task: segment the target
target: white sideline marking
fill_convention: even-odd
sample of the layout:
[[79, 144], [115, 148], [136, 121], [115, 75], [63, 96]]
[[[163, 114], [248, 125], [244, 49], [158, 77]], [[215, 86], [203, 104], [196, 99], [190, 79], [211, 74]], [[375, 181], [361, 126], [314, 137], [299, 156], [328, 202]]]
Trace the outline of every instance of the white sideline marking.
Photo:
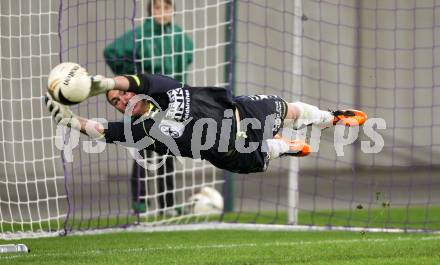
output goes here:
[[0, 256], [0, 260], [14, 259], [17, 258], [44, 257], [50, 256], [53, 257], [58, 257], [69, 254], [78, 255], [98, 255], [116, 253], [120, 253], [122, 254], [127, 253], [154, 252], [174, 250], [192, 250], [215, 249], [245, 248], [260, 247], [265, 247], [280, 246], [282, 247], [308, 245], [337, 244], [366, 243], [381, 243], [393, 241], [407, 241], [416, 239], [425, 241], [440, 240], [440, 236], [418, 237], [413, 237], [384, 238], [359, 239], [341, 240], [326, 240], [308, 241], [286, 242], [255, 243], [227, 244], [197, 245], [190, 246], [182, 245], [175, 246], [155, 247], [116, 249], [90, 250], [84, 251], [71, 251], [67, 252], [49, 251], [42, 251], [36, 254], [25, 254], [6, 256]]
[[[74, 235], [89, 235], [106, 234], [124, 232], [137, 232], [148, 233], [184, 231], [217, 230], [222, 230], [265, 231], [289, 231], [293, 232], [308, 231], [343, 231], [347, 232], [396, 233], [414, 233], [421, 234], [440, 235], [440, 230], [413, 229], [407, 228], [403, 229], [399, 228], [376, 228], [354, 227], [348, 227], [334, 226], [330, 227], [324, 226], [296, 225], [257, 224], [232, 224], [215, 222], [211, 222], [200, 224], [184, 224], [174, 225], [166, 224], [166, 222], [157, 222], [147, 224], [143, 223], [136, 225], [123, 228], [111, 228], [95, 229], [84, 231], [73, 231], [68, 233], [69, 236]], [[0, 239], [9, 240], [13, 240], [30, 238], [53, 237], [61, 235], [59, 234], [63, 230], [55, 232], [30, 232], [10, 233], [0, 234]]]

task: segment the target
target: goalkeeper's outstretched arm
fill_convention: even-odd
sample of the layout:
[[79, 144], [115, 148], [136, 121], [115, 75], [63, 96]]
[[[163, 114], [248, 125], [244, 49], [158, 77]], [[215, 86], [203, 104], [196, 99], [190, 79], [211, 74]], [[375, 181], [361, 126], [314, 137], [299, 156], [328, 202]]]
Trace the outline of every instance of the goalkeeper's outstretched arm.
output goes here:
[[128, 92], [132, 92], [136, 94], [150, 95], [152, 94], [163, 93], [173, 89], [178, 88], [183, 86], [183, 84], [176, 80], [167, 76], [161, 75], [153, 75], [145, 73], [142, 73], [137, 75], [131, 75], [117, 76], [113, 78], [107, 78], [99, 75], [91, 77], [92, 81], [92, 85], [91, 90], [89, 97], [94, 96], [105, 93], [107, 93], [112, 90], [119, 90]]
[[105, 130], [104, 125], [99, 122], [85, 118], [79, 116], [73, 113], [68, 106], [62, 104], [54, 100], [48, 92], [45, 97], [46, 106], [51, 114], [56, 123], [67, 126], [74, 129], [78, 130], [84, 134], [89, 136], [94, 139], [103, 138]]
[[117, 76], [113, 78], [109, 78], [99, 75], [95, 75], [97, 76], [91, 76], [92, 83], [91, 90], [89, 96], [90, 97], [95, 96], [100, 94], [104, 94], [111, 90], [115, 90], [128, 91], [128, 90], [130, 86], [129, 80], [124, 76]]
[[[126, 140], [124, 129], [124, 122], [107, 122], [107, 128], [100, 122], [82, 117], [75, 114], [71, 111], [69, 106], [64, 105], [54, 100], [48, 92], [45, 98], [46, 106], [57, 125], [63, 125], [79, 131], [93, 139], [106, 141], [108, 143], [121, 142], [125, 142]], [[145, 136], [144, 122], [131, 126], [132, 137], [137, 141], [142, 140]], [[150, 150], [153, 146], [149, 146]]]
[[184, 86], [178, 81], [169, 77], [161, 75], [151, 75], [146, 73], [135, 75], [125, 75], [112, 78], [105, 77], [101, 75], [89, 76], [86, 69], [75, 63], [61, 63], [51, 70], [48, 79], [48, 90], [53, 99], [66, 105], [71, 105], [79, 103], [87, 98], [102, 94], [107, 94], [112, 90], [117, 90], [139, 94], [149, 95], [153, 94], [166, 92], [172, 89]]

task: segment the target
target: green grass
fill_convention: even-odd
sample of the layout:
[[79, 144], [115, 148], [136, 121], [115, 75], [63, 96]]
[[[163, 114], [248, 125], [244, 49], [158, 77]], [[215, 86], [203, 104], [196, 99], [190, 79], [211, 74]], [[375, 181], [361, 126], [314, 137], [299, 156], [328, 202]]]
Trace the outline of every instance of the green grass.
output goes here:
[[29, 239], [14, 241], [0, 241], [0, 243], [25, 243], [31, 248], [31, 253], [13, 254], [0, 254], [0, 264], [376, 264], [440, 264], [440, 236], [431, 234], [369, 233], [364, 234], [345, 232], [272, 232], [211, 230], [209, 231], [140, 233], [128, 232], [110, 234], [33, 239]]
[[[124, 232], [110, 234], [28, 239], [9, 241], [0, 240], [0, 244], [25, 243], [33, 251], [30, 253], [0, 254], [0, 264], [376, 264], [440, 264], [440, 235], [432, 234], [349, 232], [276, 232], [215, 230], [186, 232], [156, 232], [152, 233]], [[386, 206], [369, 209], [361, 207], [351, 211], [333, 211], [299, 212], [300, 224], [371, 227], [402, 228], [414, 228], [434, 230], [440, 230], [440, 207], [429, 207], [396, 208]], [[285, 212], [243, 212], [223, 215], [223, 222], [241, 223], [285, 224], [287, 217]], [[101, 228], [119, 226], [126, 223], [135, 223], [137, 219], [133, 216], [119, 218], [111, 217], [98, 220], [69, 220], [74, 229]], [[192, 223], [205, 220], [219, 221], [219, 216], [198, 219], [186, 217], [169, 223]], [[141, 219], [142, 222], [160, 221], [161, 217], [151, 218]], [[42, 228], [47, 229], [50, 223], [43, 223]], [[14, 224], [14, 228], [19, 230], [23, 227]], [[3, 231], [7, 230], [7, 226], [3, 224]], [[56, 227], [56, 223], [52, 223], [51, 227]], [[31, 227], [38, 230], [40, 226]]]
[[[428, 234], [332, 232], [271, 232], [210, 230], [212, 231], [139, 233], [127, 232], [99, 235], [74, 236], [6, 241], [0, 240], [0, 244], [25, 243], [31, 248], [32, 253], [0, 254], [0, 264], [179, 264], [390, 264], [440, 264], [440, 235]], [[369, 209], [363, 208], [349, 211], [332, 211], [300, 212], [299, 216], [300, 224], [344, 226], [440, 229], [440, 207], [394, 208], [386, 206]], [[238, 213], [227, 214], [222, 218], [225, 222], [271, 224], [285, 224], [287, 216], [285, 212]], [[117, 219], [113, 217], [100, 220], [71, 220], [73, 228], [83, 228], [109, 227], [137, 221], [134, 216]], [[189, 223], [196, 222], [196, 218], [184, 218], [171, 223]], [[199, 220], [219, 220], [218, 216]], [[160, 218], [141, 220], [144, 221], [160, 221]], [[425, 222], [427, 216], [430, 222]], [[47, 229], [47, 223], [42, 227]]]

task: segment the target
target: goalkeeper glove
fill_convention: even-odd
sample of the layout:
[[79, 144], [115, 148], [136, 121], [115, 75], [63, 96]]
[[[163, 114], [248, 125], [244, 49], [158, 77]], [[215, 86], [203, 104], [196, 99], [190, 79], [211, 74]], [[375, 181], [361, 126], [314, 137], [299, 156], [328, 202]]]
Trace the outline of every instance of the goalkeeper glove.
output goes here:
[[76, 115], [71, 111], [69, 107], [58, 102], [54, 100], [53, 100], [52, 96], [48, 93], [46, 93], [45, 100], [47, 109], [48, 109], [56, 123], [59, 124], [67, 126], [72, 128], [81, 129], [80, 123], [77, 115]]
[[90, 97], [105, 93], [110, 90], [114, 89], [115, 85], [115, 80], [112, 78], [107, 78], [103, 76], [99, 75], [94, 75], [96, 76], [91, 76], [92, 85], [91, 86], [91, 90], [89, 96]]

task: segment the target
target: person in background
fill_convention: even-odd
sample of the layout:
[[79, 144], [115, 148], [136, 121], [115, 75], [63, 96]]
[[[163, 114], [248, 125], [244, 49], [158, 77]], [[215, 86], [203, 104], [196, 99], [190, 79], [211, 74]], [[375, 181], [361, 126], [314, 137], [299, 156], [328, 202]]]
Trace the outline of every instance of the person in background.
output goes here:
[[[107, 64], [111, 69], [115, 75], [130, 74], [135, 74], [143, 72], [154, 74], [161, 74], [169, 76], [182, 83], [186, 83], [186, 72], [193, 59], [193, 44], [191, 40], [177, 24], [173, 23], [173, 13], [175, 8], [172, 0], [152, 0], [146, 5], [148, 16], [144, 21], [142, 25], [137, 27], [133, 30], [128, 31], [107, 46], [104, 51], [104, 57]], [[141, 167], [134, 161], [131, 179], [132, 187], [132, 208], [136, 213], [147, 211], [147, 203], [144, 198], [146, 194], [145, 185], [142, 181], [145, 181], [147, 172], [151, 178], [157, 178], [158, 193], [161, 194], [158, 199], [160, 209], [174, 206], [173, 190], [174, 188], [174, 179], [173, 179], [175, 164], [174, 158], [170, 156], [166, 158], [164, 165], [159, 167], [154, 173], [152, 170], [147, 171]], [[149, 161], [155, 157], [154, 151], [146, 151], [141, 155]]]

